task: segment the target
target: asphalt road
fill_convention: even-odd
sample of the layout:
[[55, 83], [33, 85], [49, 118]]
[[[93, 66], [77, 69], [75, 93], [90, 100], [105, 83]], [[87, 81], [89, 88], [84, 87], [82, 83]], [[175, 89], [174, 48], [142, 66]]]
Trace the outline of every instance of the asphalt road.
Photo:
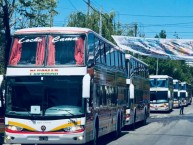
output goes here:
[[151, 113], [150, 117], [148, 120], [147, 125], [143, 126], [139, 124], [138, 124], [136, 129], [134, 130], [128, 130], [124, 129], [122, 132], [122, 136], [117, 139], [112, 141], [111, 139], [111, 135], [109, 135], [103, 138], [101, 138], [100, 145], [106, 145], [104, 144], [111, 145], [193, 145], [193, 105], [189, 105], [189, 106], [184, 108], [184, 115], [179, 115], [179, 109], [173, 109], [173, 111], [169, 113]]

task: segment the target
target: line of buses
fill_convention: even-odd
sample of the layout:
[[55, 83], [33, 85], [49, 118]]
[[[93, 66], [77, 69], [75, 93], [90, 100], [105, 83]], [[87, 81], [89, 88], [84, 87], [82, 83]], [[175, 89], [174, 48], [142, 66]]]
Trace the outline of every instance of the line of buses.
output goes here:
[[184, 102], [184, 105], [187, 106], [191, 104], [192, 102], [192, 86], [186, 82], [182, 82], [169, 76], [165, 75], [153, 75], [151, 76], [150, 77], [150, 110], [151, 112], [156, 111], [163, 111], [168, 112], [172, 111], [173, 108], [179, 108], [180, 106], [180, 102], [183, 98]]
[[[41, 28], [30, 28], [17, 30], [13, 37], [13, 41], [6, 73], [4, 77], [4, 93], [1, 93], [0, 103], [1, 117], [0, 131], [2, 136], [0, 141], [10, 144], [16, 143], [23, 144], [83, 144], [89, 142], [93, 144], [98, 144], [98, 138], [109, 133], [113, 133], [115, 138], [119, 136], [123, 127], [133, 125], [138, 122], [145, 124], [147, 119], [150, 115], [150, 110], [171, 110], [174, 105], [173, 103], [178, 101], [180, 95], [186, 98], [187, 93], [182, 89], [177, 93], [177, 97], [173, 100], [173, 95], [176, 91], [172, 89], [173, 85], [172, 78], [167, 76], [149, 76], [148, 65], [136, 58], [128, 54], [107, 40], [90, 29], [84, 28], [62, 27], [43, 27]], [[188, 84], [179, 83], [185, 91]], [[191, 98], [188, 98], [187, 103], [191, 103]]]

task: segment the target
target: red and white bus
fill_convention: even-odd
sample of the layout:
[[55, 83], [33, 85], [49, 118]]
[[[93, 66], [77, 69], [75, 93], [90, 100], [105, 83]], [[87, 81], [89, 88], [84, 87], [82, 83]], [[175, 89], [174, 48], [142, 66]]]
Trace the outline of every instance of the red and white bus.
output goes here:
[[42, 28], [32, 28], [17, 30], [14, 35], [13, 42], [9, 59], [9, 63], [6, 74], [5, 96], [6, 100], [5, 123], [5, 143], [36, 144], [83, 144], [91, 141], [96, 145], [99, 137], [114, 131], [115, 137], [119, 136], [125, 123], [126, 106], [128, 101], [126, 80], [127, 76], [125, 62], [125, 54], [119, 48], [90, 29], [84, 28], [60, 27], [44, 27]]
[[128, 54], [126, 54], [126, 58], [127, 74], [127, 78], [128, 76], [126, 83], [128, 85], [129, 91], [128, 96], [129, 96], [127, 109], [126, 110], [126, 125], [132, 125], [138, 122], [143, 122], [143, 124], [146, 124], [146, 120], [149, 116], [150, 112], [150, 95], [149, 76], [149, 72], [148, 65], [142, 61]]

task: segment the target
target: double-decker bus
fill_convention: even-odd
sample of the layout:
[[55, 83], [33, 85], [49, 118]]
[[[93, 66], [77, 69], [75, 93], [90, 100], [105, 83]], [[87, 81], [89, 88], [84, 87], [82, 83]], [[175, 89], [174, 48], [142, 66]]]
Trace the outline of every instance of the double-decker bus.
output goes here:
[[168, 112], [172, 110], [173, 108], [173, 78], [169, 76], [165, 75], [150, 75], [150, 106], [150, 110], [151, 112], [156, 111], [163, 111]]
[[4, 128], [4, 117], [5, 105], [4, 107], [5, 99], [4, 98], [2, 85], [3, 81], [3, 75], [0, 75], [0, 144], [4, 143], [3, 142]]
[[149, 74], [148, 65], [142, 61], [128, 54], [125, 54], [126, 58], [127, 74], [127, 78], [126, 83], [128, 86], [129, 90], [128, 97], [129, 97], [128, 101], [128, 105], [126, 111], [126, 125], [131, 125], [136, 123], [137, 122], [141, 122], [141, 121], [145, 124], [146, 124], [146, 120], [149, 116], [150, 111], [149, 107], [150, 99], [150, 95], [149, 78]]
[[128, 99], [127, 93], [126, 78], [125, 53], [112, 43], [90, 29], [84, 28], [62, 27], [45, 27], [41, 28], [30, 28], [17, 30], [13, 37], [13, 42], [9, 59], [9, 63], [7, 67], [5, 91], [6, 104], [5, 119], [5, 143], [36, 144], [83, 144], [92, 141], [93, 144], [97, 144], [98, 138], [109, 133], [114, 132], [115, 137], [119, 136], [125, 123], [125, 112]]
[[181, 88], [180, 93], [180, 98], [182, 99], [183, 98], [184, 99], [184, 103], [186, 106], [191, 104], [192, 100], [192, 96], [191, 85], [190, 85], [186, 82], [181, 82], [180, 84]]
[[173, 93], [174, 91], [173, 96], [174, 96], [173, 99], [173, 107], [176, 108], [180, 107], [180, 85], [181, 81], [176, 79], [175, 80], [174, 78], [173, 83], [174, 88]]

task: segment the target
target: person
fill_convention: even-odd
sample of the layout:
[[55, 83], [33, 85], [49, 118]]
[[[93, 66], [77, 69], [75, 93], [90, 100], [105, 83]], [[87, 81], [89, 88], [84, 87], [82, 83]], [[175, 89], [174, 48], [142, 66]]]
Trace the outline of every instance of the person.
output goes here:
[[184, 109], [184, 104], [185, 102], [183, 97], [180, 101], [180, 115], [181, 115], [185, 114], [183, 113]]

